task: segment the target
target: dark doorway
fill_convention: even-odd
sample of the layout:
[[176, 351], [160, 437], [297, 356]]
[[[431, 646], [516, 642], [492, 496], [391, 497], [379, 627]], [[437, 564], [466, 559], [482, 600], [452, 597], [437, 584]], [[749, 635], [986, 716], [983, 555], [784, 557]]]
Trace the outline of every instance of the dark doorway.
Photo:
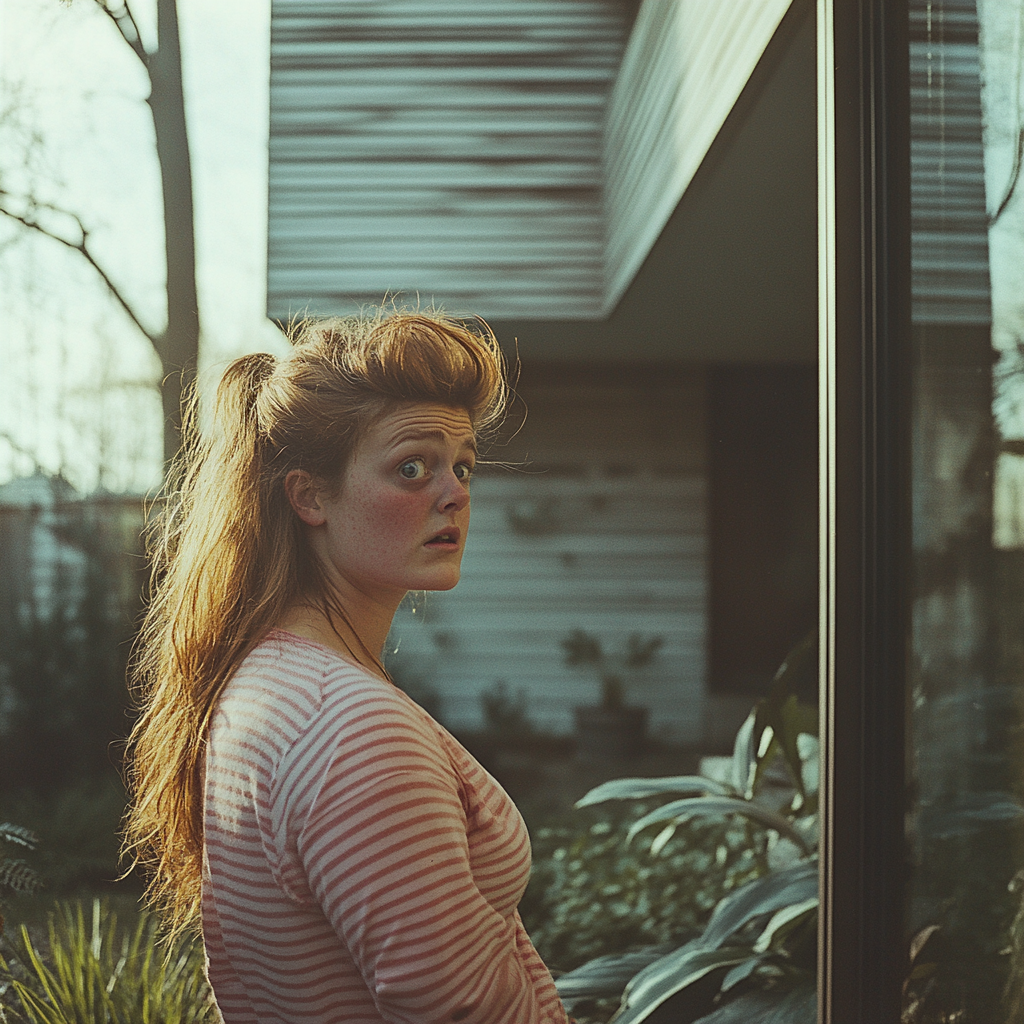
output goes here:
[[816, 624], [818, 539], [817, 516], [817, 369], [812, 365], [715, 366], [709, 375], [708, 430], [710, 563], [709, 688], [712, 694], [760, 695], [790, 648]]

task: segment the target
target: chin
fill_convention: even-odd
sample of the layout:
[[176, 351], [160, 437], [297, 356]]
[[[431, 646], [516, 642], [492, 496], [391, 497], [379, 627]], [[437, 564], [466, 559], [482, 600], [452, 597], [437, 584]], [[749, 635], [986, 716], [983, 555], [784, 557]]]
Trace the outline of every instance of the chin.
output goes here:
[[462, 574], [458, 568], [453, 571], [433, 574], [428, 579], [419, 583], [412, 589], [430, 591], [447, 591], [453, 589], [458, 583]]

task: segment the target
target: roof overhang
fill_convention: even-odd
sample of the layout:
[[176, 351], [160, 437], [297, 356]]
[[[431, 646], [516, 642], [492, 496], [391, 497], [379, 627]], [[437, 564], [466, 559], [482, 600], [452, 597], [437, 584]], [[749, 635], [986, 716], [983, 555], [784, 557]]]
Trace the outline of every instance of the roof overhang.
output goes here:
[[346, 5], [274, 0], [268, 310], [273, 318], [349, 311], [398, 291], [404, 300], [482, 315], [526, 354], [569, 359], [813, 359], [816, 325], [815, 58], [813, 4], [802, 0], [731, 0], [644, 0], [627, 41], [631, 4], [617, 2], [443, 3], [413, 26], [408, 4]]

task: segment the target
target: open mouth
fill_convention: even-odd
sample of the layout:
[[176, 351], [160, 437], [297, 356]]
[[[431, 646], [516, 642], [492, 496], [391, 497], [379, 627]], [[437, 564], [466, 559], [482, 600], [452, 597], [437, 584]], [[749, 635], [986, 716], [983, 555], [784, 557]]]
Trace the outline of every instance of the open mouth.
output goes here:
[[458, 546], [459, 536], [459, 531], [455, 529], [440, 532], [428, 541], [424, 546], [437, 548], [454, 547]]

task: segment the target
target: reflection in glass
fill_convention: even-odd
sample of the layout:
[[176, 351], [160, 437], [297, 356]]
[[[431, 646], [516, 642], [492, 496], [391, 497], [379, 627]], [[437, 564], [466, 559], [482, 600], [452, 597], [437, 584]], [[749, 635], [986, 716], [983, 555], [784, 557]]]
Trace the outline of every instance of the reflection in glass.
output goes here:
[[907, 942], [913, 963], [905, 991], [904, 1021], [997, 1023], [1024, 1019], [1024, 918], [1020, 918], [1023, 818], [1020, 710], [1024, 686], [1024, 524], [1019, 451], [1024, 451], [1024, 362], [1024, 187], [1019, 189], [1024, 0], [913, 0], [910, 13], [913, 321], [913, 599], [910, 701], [908, 845], [912, 867]]

